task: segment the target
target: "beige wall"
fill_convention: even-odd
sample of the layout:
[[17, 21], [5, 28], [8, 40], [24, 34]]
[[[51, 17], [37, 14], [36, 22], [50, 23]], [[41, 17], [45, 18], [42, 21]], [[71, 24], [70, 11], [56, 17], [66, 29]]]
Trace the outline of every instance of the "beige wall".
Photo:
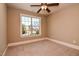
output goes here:
[[7, 33], [6, 34], [7, 30], [6, 32], [7, 28], [6, 30], [7, 25], [6, 22], [7, 24], [6, 19], [6, 8], [5, 4], [0, 4], [0, 54], [1, 56], [4, 51], [7, 45], [6, 41], [7, 39], [6, 35]]
[[8, 43], [21, 41], [27, 40], [31, 39], [30, 40], [35, 38], [44, 37], [46, 36], [46, 31], [47, 33], [46, 28], [46, 20], [45, 16], [40, 16], [42, 19], [41, 20], [41, 24], [42, 22], [41, 26], [42, 30], [41, 28], [42, 32], [42, 35], [38, 37], [25, 38], [21, 38], [20, 35], [20, 15], [21, 13], [29, 15], [38, 16], [40, 15], [35, 14], [31, 12], [22, 10], [9, 7], [8, 8], [8, 42], [10, 42]]
[[[79, 4], [75, 5], [75, 4], [71, 6], [69, 6], [58, 11], [47, 17], [49, 18], [47, 19], [48, 25], [48, 37], [53, 38], [57, 40], [58, 40], [70, 43], [74, 44], [79, 45]], [[76, 42], [77, 43], [73, 43], [74, 39]]]

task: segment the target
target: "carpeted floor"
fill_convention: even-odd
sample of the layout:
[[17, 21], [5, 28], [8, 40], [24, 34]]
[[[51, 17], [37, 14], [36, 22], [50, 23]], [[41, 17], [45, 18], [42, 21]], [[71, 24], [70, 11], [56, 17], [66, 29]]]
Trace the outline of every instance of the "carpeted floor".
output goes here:
[[33, 43], [22, 45], [13, 47], [9, 47], [7, 51], [6, 56], [79, 56], [79, 51], [65, 46], [59, 44], [46, 40], [42, 41], [41, 41]]

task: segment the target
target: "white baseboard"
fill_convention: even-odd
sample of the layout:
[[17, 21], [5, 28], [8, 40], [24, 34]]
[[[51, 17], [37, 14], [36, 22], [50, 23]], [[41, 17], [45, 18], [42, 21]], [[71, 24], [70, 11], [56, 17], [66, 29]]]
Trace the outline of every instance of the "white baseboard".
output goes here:
[[39, 41], [47, 39], [45, 38], [38, 38], [40, 39], [36, 39], [25, 41], [17, 42], [13, 43], [9, 43], [8, 46], [8, 47], [20, 45], [30, 43]]
[[53, 39], [48, 38], [48, 40], [61, 44], [66, 46], [72, 48], [79, 50], [79, 46], [77, 45], [72, 44], [65, 42]]
[[3, 56], [5, 56], [6, 52], [8, 48], [9, 47], [6, 47], [2, 55]]
[[[77, 45], [72, 44], [65, 42], [53, 39], [49, 38], [41, 38], [37, 39], [31, 40], [18, 42], [13, 43], [9, 43], [8, 46], [8, 47], [20, 45], [30, 43], [36, 42], [44, 40], [51, 40], [49, 41], [55, 42], [62, 45], [72, 48], [79, 50], [79, 46]], [[5, 52], [7, 49], [6, 47]], [[5, 53], [4, 51], [3, 56]]]

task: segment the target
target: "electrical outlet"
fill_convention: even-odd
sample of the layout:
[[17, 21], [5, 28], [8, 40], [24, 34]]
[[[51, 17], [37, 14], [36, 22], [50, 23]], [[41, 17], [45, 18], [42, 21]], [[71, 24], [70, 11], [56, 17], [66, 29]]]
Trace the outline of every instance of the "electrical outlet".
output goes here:
[[76, 40], [73, 40], [73, 43], [76, 43]]

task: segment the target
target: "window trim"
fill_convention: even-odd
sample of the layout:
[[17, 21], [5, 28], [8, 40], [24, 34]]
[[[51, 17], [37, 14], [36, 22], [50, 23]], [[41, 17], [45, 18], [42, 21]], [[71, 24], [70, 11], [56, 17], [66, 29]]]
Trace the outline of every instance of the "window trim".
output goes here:
[[[30, 15], [24, 14], [20, 14], [20, 37], [22, 38], [33, 37], [37, 37], [41, 36], [42, 32], [41, 34], [41, 17], [37, 16]], [[39, 31], [40, 29], [39, 33], [40, 32], [38, 35], [32, 36], [33, 35], [27, 36], [25, 35], [24, 37], [22, 34], [22, 29], [21, 18], [23, 16], [31, 17], [31, 21], [34, 16], [35, 19], [35, 17], [40, 19], [40, 28]]]

